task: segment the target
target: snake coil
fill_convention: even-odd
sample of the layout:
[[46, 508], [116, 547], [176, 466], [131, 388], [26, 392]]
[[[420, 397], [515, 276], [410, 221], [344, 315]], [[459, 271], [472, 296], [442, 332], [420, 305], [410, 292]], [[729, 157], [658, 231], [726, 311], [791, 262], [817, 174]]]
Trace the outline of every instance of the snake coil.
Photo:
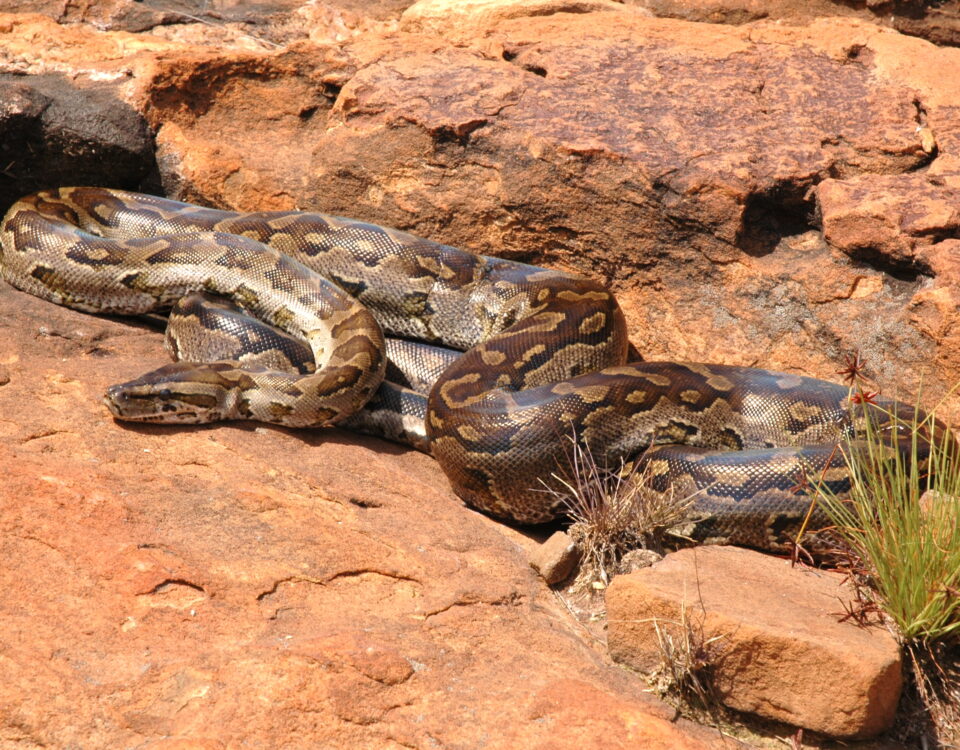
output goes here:
[[[13, 204], [0, 225], [3, 277], [20, 290], [87, 312], [139, 313], [167, 309], [190, 292], [209, 292], [231, 299], [236, 306], [306, 343], [310, 357], [299, 373], [282, 370], [271, 357], [287, 344], [228, 316], [204, 324], [202, 310], [182, 301], [178, 314], [199, 323], [205, 341], [218, 341], [212, 363], [179, 362], [108, 391], [107, 404], [119, 419], [191, 422], [244, 418], [295, 426], [354, 425], [432, 452], [460, 497], [481, 510], [526, 524], [550, 520], [560, 513], [557, 499], [541, 487], [563, 462], [571, 433], [602, 461], [642, 460], [654, 491], [680, 484], [698, 491], [690, 530], [696, 538], [770, 548], [781, 547], [809, 504], [798, 485], [815, 473], [841, 493], [850, 480], [836, 444], [853, 435], [867, 414], [882, 422], [890, 411], [910, 424], [918, 412], [886, 400], [863, 408], [851, 404], [847, 387], [797, 375], [734, 366], [668, 362], [629, 362], [625, 319], [614, 297], [598, 283], [575, 275], [474, 254], [391, 229], [333, 216], [295, 212], [233, 213], [140, 194], [97, 188], [62, 188], [33, 194]], [[401, 369], [381, 386], [388, 355]], [[252, 348], [259, 361], [250, 365], [231, 360]], [[181, 356], [194, 349], [175, 336], [170, 340]]]

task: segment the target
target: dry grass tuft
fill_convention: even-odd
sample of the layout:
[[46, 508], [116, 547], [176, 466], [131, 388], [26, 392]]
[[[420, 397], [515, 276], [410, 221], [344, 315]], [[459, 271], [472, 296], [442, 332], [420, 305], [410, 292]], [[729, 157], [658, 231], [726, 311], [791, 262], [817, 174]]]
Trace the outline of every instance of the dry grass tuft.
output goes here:
[[647, 474], [638, 461], [627, 463], [622, 459], [613, 467], [602, 466], [589, 450], [572, 436], [567, 469], [552, 475], [552, 483], [545, 483], [546, 490], [558, 498], [573, 522], [568, 531], [581, 550], [583, 561], [572, 589], [605, 588], [618, 570], [623, 554], [635, 549], [661, 549], [664, 534], [683, 520], [694, 498], [671, 490], [665, 493], [654, 491], [649, 485]]
[[660, 663], [648, 676], [652, 688], [662, 698], [673, 698], [683, 708], [694, 711], [706, 711], [712, 715], [722, 706], [713, 686], [713, 667], [724, 652], [723, 635], [707, 636], [704, 630], [702, 616], [699, 620], [690, 618], [686, 607], [682, 605], [679, 621], [666, 623], [655, 619], [652, 622], [657, 639]]
[[926, 719], [927, 728], [926, 735], [932, 735], [937, 745], [943, 748], [960, 748], [960, 643], [954, 642], [949, 644], [941, 643], [926, 644], [912, 642], [905, 645], [905, 650], [912, 669], [913, 686]]

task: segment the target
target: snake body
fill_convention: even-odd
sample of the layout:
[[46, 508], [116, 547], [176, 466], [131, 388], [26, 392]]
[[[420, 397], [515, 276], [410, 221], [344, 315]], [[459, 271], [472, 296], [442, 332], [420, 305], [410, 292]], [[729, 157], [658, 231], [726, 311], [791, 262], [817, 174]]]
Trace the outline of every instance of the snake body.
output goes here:
[[[837, 446], [874, 407], [853, 407], [846, 386], [788, 374], [734, 366], [663, 362], [628, 362], [626, 323], [616, 300], [602, 285], [580, 276], [466, 252], [392, 229], [327, 215], [295, 212], [234, 213], [133, 193], [95, 188], [64, 188], [37, 193], [14, 204], [0, 226], [4, 279], [22, 290], [84, 311], [137, 313], [168, 308], [189, 292], [210, 292], [231, 298], [238, 307], [306, 341], [311, 355], [296, 373], [280, 371], [268, 356], [283, 347], [265, 335], [244, 333], [243, 323], [200, 324], [228, 343], [219, 353], [232, 359], [206, 364], [182, 362], [109, 390], [107, 402], [116, 417], [174, 422], [246, 417], [295, 426], [354, 424], [431, 451], [460, 497], [481, 510], [522, 523], [541, 523], [560, 514], [559, 499], [542, 489], [565, 459], [571, 433], [602, 462], [641, 459], [654, 487], [663, 491], [679, 482], [700, 491], [694, 510], [693, 536], [772, 549], [781, 546], [809, 503], [800, 486], [807, 475], [818, 474], [840, 492], [848, 481]], [[425, 354], [433, 366], [412, 367], [377, 388], [386, 366], [382, 327], [394, 362]], [[246, 336], [266, 359], [247, 366], [231, 361]], [[913, 409], [881, 400], [878, 407], [915, 420]], [[199, 321], [203, 313], [187, 299], [178, 313]], [[393, 414], [392, 427], [376, 427], [376, 414]], [[181, 340], [173, 339], [173, 350], [191, 348]]]
[[[3, 277], [18, 288], [48, 300], [88, 312], [140, 314], [165, 309], [186, 294], [205, 290], [231, 299], [252, 314], [302, 339], [311, 349], [315, 366], [310, 374], [299, 375], [263, 368], [243, 370], [228, 363], [175, 363], [138, 382], [108, 392], [108, 401], [117, 413], [147, 421], [201, 422], [245, 418], [300, 427], [333, 425], [361, 407], [378, 387], [386, 366], [381, 329], [368, 311], [342, 290], [275, 249], [239, 235], [213, 231], [173, 234], [167, 237], [130, 237], [97, 212], [98, 205], [42, 192], [16, 203], [2, 224]], [[156, 407], [152, 384], [162, 380], [178, 390], [178, 397]]]

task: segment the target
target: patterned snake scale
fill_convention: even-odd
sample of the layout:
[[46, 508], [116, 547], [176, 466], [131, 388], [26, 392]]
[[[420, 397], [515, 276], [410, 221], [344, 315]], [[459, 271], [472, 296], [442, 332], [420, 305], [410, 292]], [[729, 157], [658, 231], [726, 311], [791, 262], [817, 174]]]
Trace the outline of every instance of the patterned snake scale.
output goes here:
[[[548, 521], [561, 513], [558, 500], [542, 487], [565, 461], [572, 433], [601, 461], [642, 460], [655, 491], [667, 491], [672, 484], [699, 490], [687, 532], [697, 539], [782, 549], [810, 504], [799, 485], [806, 476], [819, 475], [838, 493], [850, 486], [838, 442], [855, 434], [865, 409], [851, 404], [847, 387], [815, 379], [745, 367], [667, 362], [629, 362], [625, 319], [614, 297], [597, 282], [570, 274], [473, 254], [391, 229], [333, 216], [295, 212], [232, 213], [134, 193], [96, 188], [63, 188], [30, 195], [10, 208], [1, 226], [3, 278], [24, 291], [83, 311], [139, 314], [169, 308], [190, 292], [211, 292], [307, 344], [307, 352], [271, 356], [289, 344], [229, 312], [203, 319], [210, 306], [193, 294], [177, 304], [174, 313], [206, 334], [167, 334], [175, 355], [199, 360], [198, 347], [213, 344], [212, 364], [181, 361], [107, 391], [106, 404], [119, 419], [182, 422], [243, 418], [295, 426], [343, 425], [384, 435], [433, 453], [459, 497], [483, 511], [524, 524]], [[912, 408], [883, 400], [869, 409], [879, 421], [889, 409], [909, 424], [919, 413]], [[279, 369], [299, 356], [308, 360], [297, 373]], [[254, 352], [251, 363], [233, 362], [243, 350]], [[388, 356], [391, 360], [389, 381], [379, 385]]]

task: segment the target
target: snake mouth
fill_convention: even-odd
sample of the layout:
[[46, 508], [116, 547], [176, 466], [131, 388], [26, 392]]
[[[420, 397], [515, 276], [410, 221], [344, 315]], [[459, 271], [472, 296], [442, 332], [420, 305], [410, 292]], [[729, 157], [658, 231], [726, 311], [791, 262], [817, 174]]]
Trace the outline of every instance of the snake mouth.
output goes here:
[[203, 411], [195, 405], [186, 400], [190, 395], [177, 393], [168, 388], [154, 385], [147, 385], [137, 381], [111, 386], [104, 395], [103, 402], [114, 417], [119, 420], [143, 422], [196, 424], [210, 420], [203, 419]]

